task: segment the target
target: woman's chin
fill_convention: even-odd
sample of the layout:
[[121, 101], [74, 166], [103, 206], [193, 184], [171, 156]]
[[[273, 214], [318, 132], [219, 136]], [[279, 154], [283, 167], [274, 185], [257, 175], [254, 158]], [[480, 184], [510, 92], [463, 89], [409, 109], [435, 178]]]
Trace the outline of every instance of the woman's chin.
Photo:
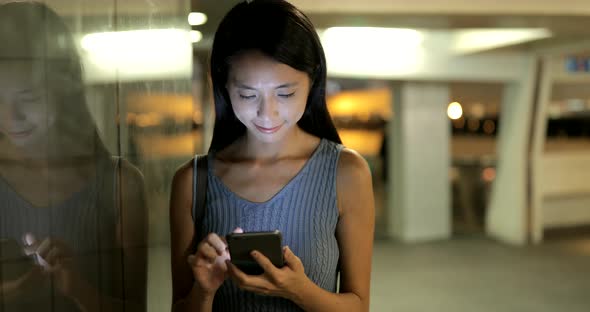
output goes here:
[[48, 137], [43, 138], [39, 138], [38, 133], [34, 132], [28, 136], [16, 137], [8, 137], [9, 141], [16, 147], [23, 152], [27, 154], [32, 154], [29, 156], [35, 156], [35, 154], [43, 155], [47, 153], [47, 147], [48, 141], [47, 143]]

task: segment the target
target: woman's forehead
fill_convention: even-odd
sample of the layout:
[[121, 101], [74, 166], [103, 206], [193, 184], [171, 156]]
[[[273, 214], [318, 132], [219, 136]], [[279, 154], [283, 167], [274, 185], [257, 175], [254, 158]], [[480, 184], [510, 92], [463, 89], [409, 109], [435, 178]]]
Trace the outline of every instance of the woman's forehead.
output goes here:
[[44, 62], [36, 60], [30, 59], [4, 59], [0, 58], [0, 73], [10, 73], [12, 74], [17, 73], [21, 73], [27, 76], [36, 76], [42, 74], [41, 72], [44, 68]]
[[292, 83], [307, 79], [307, 73], [295, 69], [288, 65], [279, 62], [271, 58], [260, 53], [248, 53], [236, 57], [231, 61], [229, 79], [231, 83], [250, 83], [272, 81], [281, 81], [281, 83]]
[[5, 89], [17, 89], [27, 85], [29, 87], [42, 85], [45, 79], [45, 75], [43, 75], [43, 66], [38, 62], [22, 60], [14, 60], [8, 61], [0, 59], [0, 88]]

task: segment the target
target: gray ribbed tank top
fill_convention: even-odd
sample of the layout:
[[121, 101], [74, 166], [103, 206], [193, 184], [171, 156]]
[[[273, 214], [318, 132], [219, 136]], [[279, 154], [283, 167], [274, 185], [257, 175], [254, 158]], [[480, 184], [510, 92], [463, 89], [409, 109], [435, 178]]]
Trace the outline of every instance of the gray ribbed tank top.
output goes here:
[[[227, 188], [220, 179], [213, 174], [213, 155], [209, 153], [209, 169], [207, 199], [207, 210], [203, 222], [202, 234], [213, 232], [225, 236], [238, 226], [247, 231], [271, 231], [277, 229], [281, 231], [283, 236], [283, 245], [288, 245], [295, 254], [302, 260], [307, 276], [320, 287], [332, 292], [336, 292], [339, 251], [335, 233], [339, 215], [336, 197], [336, 175], [338, 160], [343, 146], [322, 138], [319, 145], [301, 170], [287, 185], [268, 201], [263, 203], [254, 203], [240, 197]], [[282, 298], [263, 296], [241, 290], [229, 279], [219, 288], [214, 301], [214, 311], [302, 311], [299, 307], [292, 302]]]

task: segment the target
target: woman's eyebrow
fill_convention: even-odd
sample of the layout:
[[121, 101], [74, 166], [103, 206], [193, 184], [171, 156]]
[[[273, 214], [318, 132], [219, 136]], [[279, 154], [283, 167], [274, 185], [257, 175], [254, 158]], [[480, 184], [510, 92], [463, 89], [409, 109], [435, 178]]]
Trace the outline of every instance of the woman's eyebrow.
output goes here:
[[19, 94], [22, 93], [35, 93], [41, 91], [39, 90], [43, 90], [43, 85], [41, 84], [28, 84], [24, 86], [23, 87], [23, 88], [17, 91]]
[[282, 84], [276, 87], [275, 89], [286, 88], [294, 87], [295, 86], [299, 84], [296, 82], [290, 82], [292, 83], [288, 83]]
[[234, 83], [236, 87], [241, 89], [256, 90], [256, 88], [250, 86], [237, 82], [234, 81]]
[[34, 93], [36, 92], [34, 88], [26, 88], [28, 89], [23, 89], [18, 91], [19, 94]]

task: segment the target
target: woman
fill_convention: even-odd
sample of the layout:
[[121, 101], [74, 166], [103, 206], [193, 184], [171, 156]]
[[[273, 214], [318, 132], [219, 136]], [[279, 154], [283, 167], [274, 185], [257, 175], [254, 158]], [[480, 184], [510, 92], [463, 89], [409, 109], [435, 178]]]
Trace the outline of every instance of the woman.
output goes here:
[[73, 39], [60, 17], [43, 4], [32, 2], [15, 2], [0, 5], [0, 140], [0, 237], [7, 246], [17, 246], [3, 255], [3, 259], [30, 259], [16, 264], [6, 261], [0, 264], [2, 268], [0, 311], [140, 311], [145, 309], [146, 259], [146, 216], [141, 173], [127, 162], [111, 157], [99, 137], [93, 121], [86, 106], [80, 62]]
[[[239, 3], [224, 18], [215, 34], [210, 65], [216, 112], [214, 132], [209, 154], [209, 170], [206, 213], [201, 226], [195, 230], [191, 215], [193, 172], [192, 161], [179, 168], [174, 178], [171, 201], [171, 220], [173, 299], [173, 311], [359, 311], [368, 311], [372, 244], [374, 225], [374, 207], [370, 173], [366, 162], [355, 152], [343, 147], [327, 110], [325, 97], [326, 65], [323, 50], [312, 24], [304, 14], [285, 1], [257, 0]], [[260, 276], [246, 275], [231, 263], [223, 236], [233, 231], [266, 231], [279, 229], [283, 235], [285, 267], [279, 269], [273, 266], [265, 256], [255, 250], [251, 255], [266, 271]], [[196, 237], [206, 237], [198, 243], [195, 251], [193, 245]], [[340, 272], [339, 290], [336, 284]]]

